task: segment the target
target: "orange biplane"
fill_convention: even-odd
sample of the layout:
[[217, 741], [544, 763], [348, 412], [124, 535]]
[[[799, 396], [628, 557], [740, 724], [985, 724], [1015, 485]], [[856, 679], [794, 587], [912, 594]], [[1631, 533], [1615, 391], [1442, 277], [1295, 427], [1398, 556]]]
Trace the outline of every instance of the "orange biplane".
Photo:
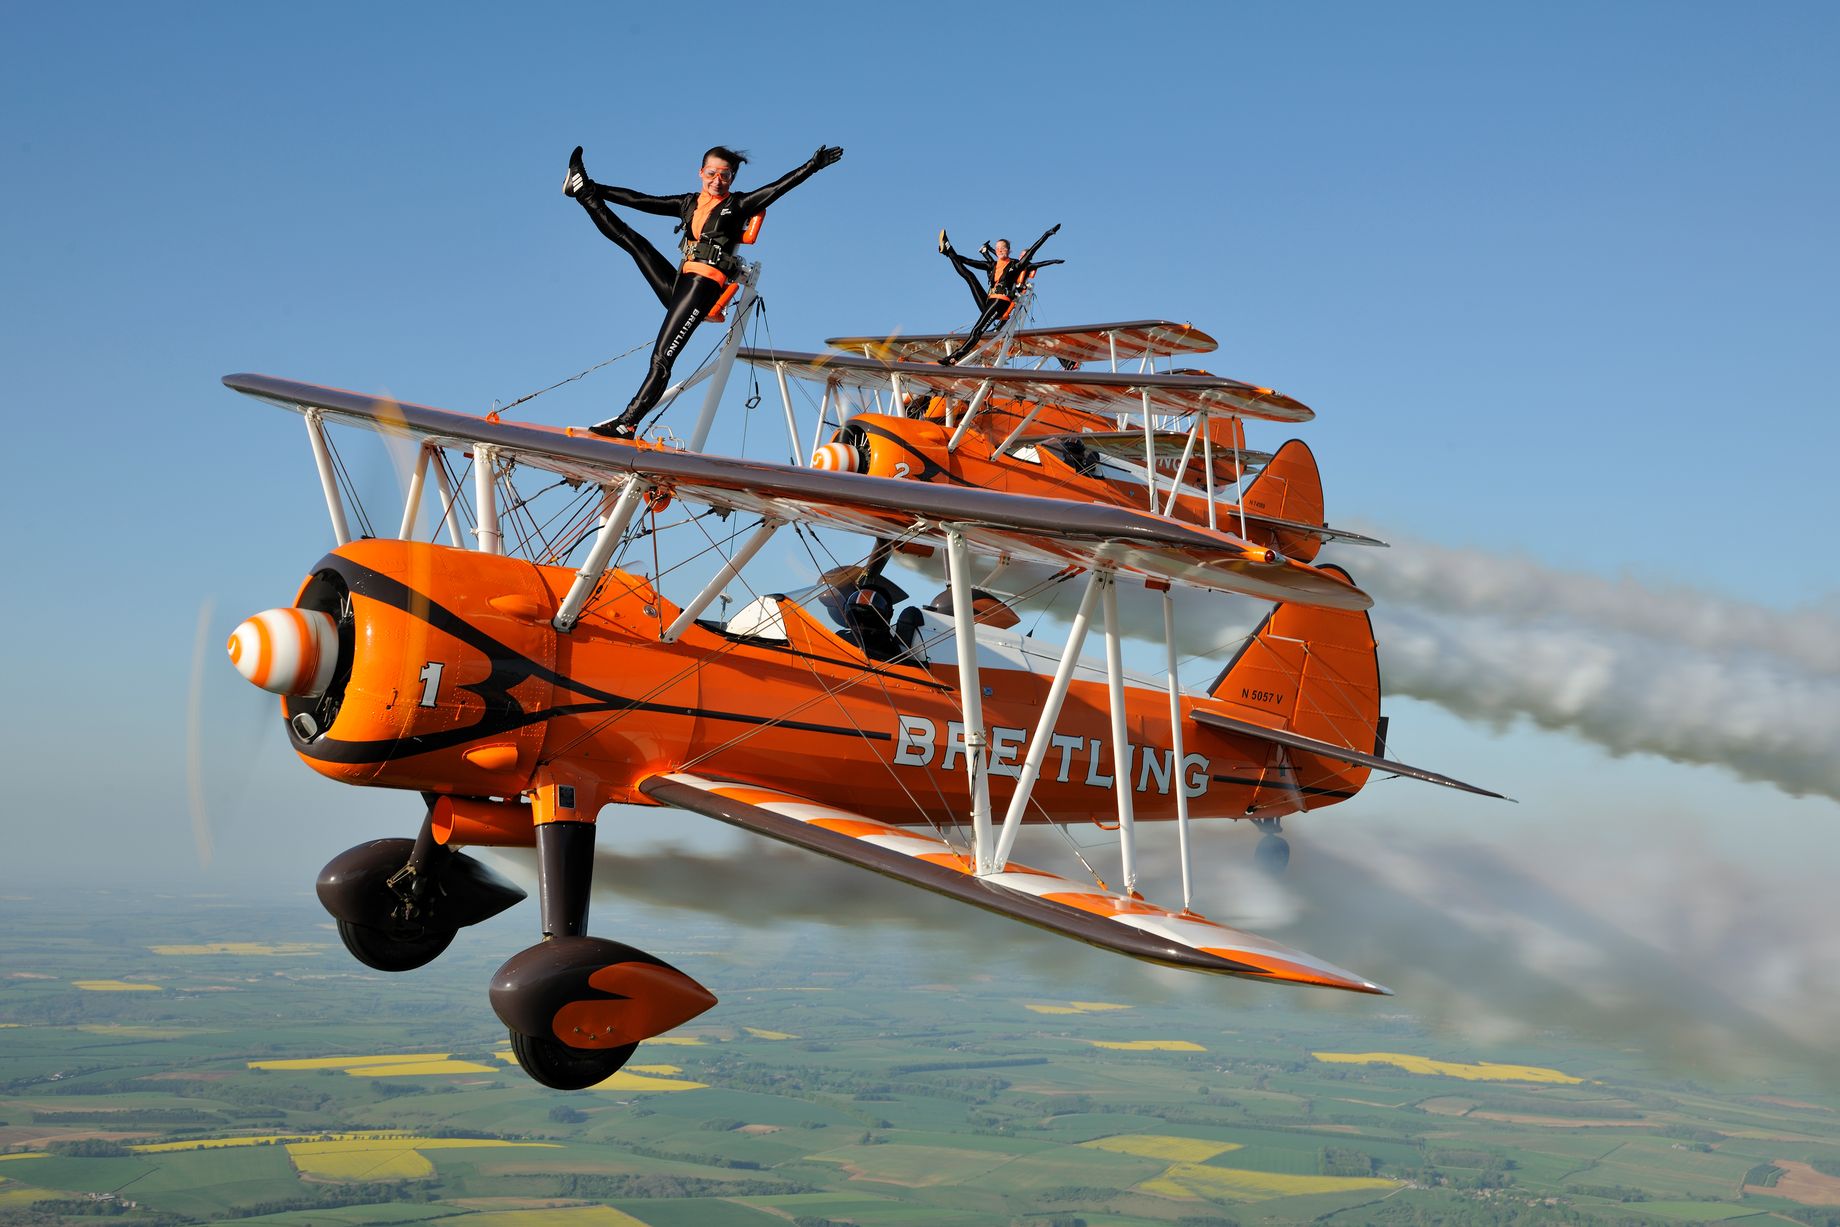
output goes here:
[[[281, 698], [292, 749], [331, 780], [421, 794], [420, 832], [352, 847], [325, 866], [317, 890], [349, 950], [366, 965], [395, 972], [427, 964], [463, 929], [513, 906], [525, 893], [460, 848], [534, 848], [542, 941], [512, 956], [493, 977], [490, 998], [524, 1070], [550, 1087], [584, 1088], [619, 1070], [640, 1043], [708, 1010], [716, 998], [684, 972], [632, 947], [586, 933], [597, 817], [605, 805], [667, 806], [706, 815], [1067, 936], [1159, 964], [1250, 978], [1384, 994], [1381, 985], [1311, 955], [1210, 920], [1191, 908], [1189, 822], [1206, 817], [1274, 821], [1352, 798], [1377, 769], [1490, 796], [1500, 795], [1387, 759], [1369, 599], [1340, 568], [1310, 563], [1323, 539], [1358, 539], [1324, 526], [1313, 460], [1246, 452], [1240, 418], [1310, 416], [1296, 401], [1208, 375], [936, 367], [884, 354], [801, 356], [752, 352], [747, 360], [828, 383], [889, 381], [892, 413], [836, 440], [867, 462], [822, 468], [764, 463], [467, 415], [254, 374], [225, 377], [231, 389], [303, 414], [336, 540], [288, 605], [245, 620], [229, 644], [238, 671]], [[909, 552], [944, 554], [949, 589], [929, 605], [835, 629], [807, 609], [810, 598], [839, 610], [836, 584], [801, 594], [752, 588], [742, 571], [777, 532], [840, 529]], [[416, 460], [397, 537], [354, 536], [327, 425], [357, 426], [414, 444]], [[1205, 690], [1186, 691], [1176, 677], [1174, 588], [1235, 592], [1275, 606]], [[1082, 592], [1063, 647], [1011, 632], [1009, 606], [982, 590], [973, 559], [1026, 566]], [[1118, 833], [1118, 887], [1030, 868], [1011, 857], [1024, 824], [1097, 821]], [[666, 596], [667, 568], [643, 575], [617, 552], [660, 529], [674, 504], [720, 559], [706, 583]], [[1172, 324], [1001, 333], [997, 346], [1063, 356], [1171, 346]], [[1045, 459], [1110, 447], [1121, 396], [1142, 408], [1141, 505], [1110, 475]], [[1160, 678], [1124, 669], [1119, 590], [1161, 593], [1167, 666]], [[1173, 822], [1181, 855], [1183, 905], [1160, 907], [1137, 893], [1136, 825]], [[520, 469], [544, 473], [574, 508], [561, 531], [538, 523], [514, 483]], [[738, 582], [751, 597], [729, 618], [704, 616]], [[1218, 503], [1214, 486], [1264, 470], [1236, 503]], [[1104, 665], [1081, 658], [1088, 626], [1103, 623]], [[729, 522], [727, 549], [711, 533], [709, 517]], [[738, 354], [739, 319], [716, 371]], [[940, 472], [899, 471], [903, 453]], [[700, 447], [719, 388], [691, 441]]]

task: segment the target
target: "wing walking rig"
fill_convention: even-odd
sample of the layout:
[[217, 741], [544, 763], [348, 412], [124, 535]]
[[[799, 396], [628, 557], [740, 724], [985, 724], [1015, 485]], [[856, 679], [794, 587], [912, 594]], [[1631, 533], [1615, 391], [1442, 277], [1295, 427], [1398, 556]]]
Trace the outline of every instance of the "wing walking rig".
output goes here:
[[[226, 376], [230, 389], [302, 414], [337, 543], [311, 570], [293, 604], [245, 621], [229, 645], [237, 669], [281, 698], [292, 749], [316, 772], [341, 782], [419, 791], [426, 808], [418, 837], [363, 843], [325, 866], [318, 890], [351, 953], [372, 967], [400, 971], [430, 962], [464, 928], [515, 904], [525, 893], [459, 849], [468, 846], [534, 848], [544, 940], [512, 957], [492, 979], [491, 1000], [527, 1073], [554, 1088], [592, 1086], [621, 1067], [639, 1043], [700, 1015], [716, 998], [687, 974], [646, 952], [586, 933], [597, 813], [612, 802], [696, 812], [1102, 948], [1165, 965], [1256, 979], [1385, 994], [1382, 985], [1316, 957], [1204, 917], [1191, 906], [1190, 820], [1246, 818], [1267, 829], [1261, 860], [1284, 859], [1278, 819], [1352, 798], [1376, 770], [1499, 796], [1387, 758], [1369, 598], [1342, 569], [1313, 561], [1324, 542], [1381, 544], [1325, 525], [1314, 458], [1297, 440], [1266, 454], [1245, 447], [1245, 421], [1307, 422], [1310, 409], [1268, 388], [1152, 364], [1213, 349], [1204, 332], [1162, 320], [1031, 330], [1019, 311], [970, 367], [939, 366], [956, 337], [837, 338], [826, 354], [745, 350], [731, 325], [695, 443], [736, 357], [775, 375], [795, 456], [804, 452], [788, 379], [823, 387], [813, 464], [768, 463], [459, 413], [257, 374]], [[839, 568], [818, 596], [844, 624], [839, 631], [790, 594], [758, 591], [732, 618], [704, 617], [764, 547], [788, 527], [840, 529], [882, 541], [867, 567]], [[1176, 677], [1174, 588], [1234, 592], [1274, 606], [1204, 694], [1186, 691]], [[357, 532], [327, 427], [356, 426], [410, 445], [415, 459], [397, 535]], [[655, 533], [675, 503], [690, 524], [751, 522], [698, 591], [665, 595], [665, 575], [626, 569], [615, 553]], [[1092, 821], [1117, 830], [1120, 887], [1028, 867], [1011, 855], [1024, 824]], [[1016, 615], [989, 591], [992, 575], [1020, 566], [1081, 594], [1060, 650], [1009, 630]], [[1159, 907], [1137, 893], [1136, 825], [1173, 821], [1181, 856], [1183, 906]], [[1167, 659], [1160, 679], [1123, 668], [1119, 592], [1160, 594]], [[901, 594], [879, 570], [892, 549], [944, 558], [949, 587], [927, 606], [891, 611]], [[545, 532], [513, 482], [524, 469], [547, 475], [582, 509], [576, 530]], [[1082, 658], [1089, 626], [1103, 620], [1104, 664]]]

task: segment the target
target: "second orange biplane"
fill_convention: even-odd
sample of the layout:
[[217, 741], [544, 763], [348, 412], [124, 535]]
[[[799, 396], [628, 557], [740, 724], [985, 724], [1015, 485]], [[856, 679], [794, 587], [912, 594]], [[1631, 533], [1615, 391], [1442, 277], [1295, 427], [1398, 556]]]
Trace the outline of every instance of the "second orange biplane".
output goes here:
[[[1485, 792], [1387, 759], [1368, 598], [1339, 569], [1298, 562], [1271, 544], [1145, 509], [717, 457], [460, 414], [257, 375], [231, 375], [230, 388], [304, 414], [338, 546], [312, 566], [292, 605], [249, 618], [231, 638], [231, 656], [248, 679], [280, 695], [293, 750], [318, 773], [345, 783], [410, 790], [424, 799], [419, 835], [358, 845], [325, 867], [318, 890], [351, 953], [374, 968], [404, 970], [433, 960], [460, 930], [516, 904], [524, 892], [459, 850], [466, 846], [535, 848], [543, 940], [509, 959], [494, 977], [490, 997], [525, 1071], [553, 1088], [590, 1086], [622, 1067], [639, 1042], [677, 1026], [715, 1003], [709, 991], [659, 958], [586, 932], [597, 815], [606, 804], [669, 806], [704, 814], [1071, 937], [1157, 963], [1249, 978], [1381, 993], [1381, 985], [1308, 954], [1207, 919], [1189, 907], [1188, 822], [1200, 818], [1270, 819], [1345, 801], [1377, 770]], [[774, 534], [787, 524], [828, 526], [946, 554], [951, 599], [901, 613], [885, 642], [829, 628], [792, 595], [761, 592], [723, 622], [702, 616]], [[1161, 679], [1125, 671], [1115, 604], [1120, 584], [1167, 590], [1188, 585], [1277, 601], [1271, 614], [1204, 692], [1184, 692], [1170, 667]], [[698, 593], [673, 602], [652, 579], [610, 564], [630, 530], [674, 500], [757, 522]], [[414, 441], [418, 456], [398, 539], [353, 539], [325, 433], [336, 422]], [[517, 467], [543, 470], [595, 500], [596, 528], [580, 565], [509, 554], [501, 495]], [[988, 624], [971, 563], [978, 555], [1040, 563], [1083, 591], [1063, 651]], [[1117, 824], [1119, 886], [1045, 873], [1011, 859], [1020, 827], [1050, 820]], [[1136, 823], [1174, 822], [1182, 848], [1183, 906], [1162, 908], [1136, 893]], [[458, 518], [465, 491], [446, 465], [449, 454], [472, 458], [476, 548], [463, 548]], [[430, 473], [437, 485], [447, 544], [414, 539]], [[1089, 623], [1104, 623], [1105, 666], [1081, 659]]]

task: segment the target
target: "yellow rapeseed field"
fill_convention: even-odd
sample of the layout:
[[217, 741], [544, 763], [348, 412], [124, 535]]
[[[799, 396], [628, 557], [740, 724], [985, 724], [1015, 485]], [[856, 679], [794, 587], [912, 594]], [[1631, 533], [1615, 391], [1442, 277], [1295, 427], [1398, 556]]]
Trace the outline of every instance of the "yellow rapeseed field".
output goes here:
[[308, 1135], [294, 1134], [247, 1135], [221, 1138], [204, 1138], [162, 1143], [133, 1145], [128, 1148], [139, 1153], [166, 1153], [195, 1150], [240, 1147], [281, 1143], [326, 1142], [346, 1143], [370, 1140], [382, 1140], [394, 1143], [412, 1137], [406, 1131], [381, 1130]]
[[705, 1043], [701, 1038], [688, 1036], [660, 1036], [651, 1038], [645, 1041], [647, 1044], [656, 1045], [681, 1046], [701, 1046]]
[[78, 980], [72, 982], [75, 988], [87, 991], [109, 992], [126, 991], [161, 991], [161, 986], [152, 984], [109, 979], [101, 980]]
[[355, 1077], [387, 1077], [471, 1073], [490, 1073], [494, 1071], [492, 1067], [464, 1060], [443, 1060], [433, 1061], [420, 1060], [410, 1063], [372, 1065], [368, 1064], [346, 1068], [345, 1073]]
[[[627, 1066], [588, 1090], [665, 1092], [706, 1089], [708, 1084], [687, 1080], [662, 1077], [650, 1077], [645, 1075], [660, 1072], [681, 1073], [677, 1066]], [[515, 1055], [509, 1049], [494, 1054], [508, 1065], [516, 1065]]]
[[301, 1174], [329, 1179], [358, 1181], [423, 1178], [433, 1174], [434, 1167], [420, 1152], [425, 1150], [481, 1148], [486, 1147], [559, 1148], [553, 1143], [513, 1142], [485, 1139], [368, 1136], [328, 1141], [293, 1142], [286, 1145], [290, 1158]]
[[317, 953], [327, 947], [317, 943], [291, 942], [274, 943], [239, 941], [227, 941], [202, 944], [151, 945], [147, 948], [154, 954], [166, 956], [233, 955], [240, 956], [259, 956], [300, 955]]
[[1036, 1013], [1052, 1015], [1066, 1015], [1129, 1009], [1131, 1006], [1115, 1003], [1074, 1001], [1063, 1004], [1035, 1003], [1025, 1003], [1025, 1008]]
[[1147, 1040], [1111, 1041], [1089, 1040], [1088, 1043], [1096, 1047], [1115, 1050], [1140, 1051], [1203, 1052], [1207, 1051], [1203, 1046], [1189, 1041], [1181, 1040]]
[[745, 1027], [741, 1029], [754, 1038], [766, 1040], [790, 1040], [800, 1038], [796, 1035], [779, 1031], [749, 1027]]
[[1222, 1198], [1255, 1201], [1302, 1195], [1398, 1187], [1399, 1182], [1380, 1178], [1317, 1176], [1285, 1174], [1178, 1163], [1160, 1176], [1136, 1186], [1142, 1191], [1164, 1196]]
[[292, 1071], [326, 1069], [344, 1069], [350, 1072], [368, 1071], [373, 1067], [403, 1067], [422, 1064], [445, 1063], [452, 1061], [452, 1053], [423, 1053], [286, 1059], [248, 1062], [248, 1068], [275, 1071]]
[[642, 1221], [613, 1208], [604, 1206], [577, 1206], [571, 1207], [494, 1212], [467, 1215], [465, 1220], [469, 1227], [647, 1227]]
[[1240, 1144], [1219, 1142], [1164, 1135], [1123, 1135], [1092, 1140], [1079, 1145], [1085, 1147], [1174, 1162], [1201, 1163], [1219, 1154], [1242, 1148]]
[[1550, 1068], [1487, 1062], [1463, 1063], [1442, 1061], [1409, 1054], [1383, 1053], [1349, 1053], [1315, 1052], [1312, 1057], [1326, 1063], [1375, 1064], [1391, 1065], [1412, 1073], [1446, 1076], [1469, 1080], [1516, 1081], [1561, 1084], [1579, 1084], [1585, 1080]]

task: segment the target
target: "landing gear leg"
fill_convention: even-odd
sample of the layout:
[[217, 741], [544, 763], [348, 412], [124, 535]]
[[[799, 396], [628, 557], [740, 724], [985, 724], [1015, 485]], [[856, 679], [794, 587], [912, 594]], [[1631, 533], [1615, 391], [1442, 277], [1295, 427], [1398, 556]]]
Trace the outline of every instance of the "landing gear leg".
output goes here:
[[[658, 959], [620, 943], [586, 936], [595, 834], [593, 822], [552, 819], [535, 827], [543, 941], [513, 956], [495, 974], [490, 992], [493, 1008], [510, 1032], [511, 1046], [520, 1066], [537, 1082], [556, 1089], [572, 1090], [597, 1085], [622, 1068], [641, 1041], [680, 1025], [715, 1004], [715, 997], [693, 980]], [[574, 810], [573, 789], [567, 790], [567, 809]], [[540, 812], [555, 802], [543, 798]]]
[[1255, 864], [1263, 872], [1272, 877], [1282, 876], [1287, 866], [1290, 856], [1289, 843], [1282, 837], [1280, 822], [1277, 818], [1253, 819], [1255, 824], [1264, 834], [1255, 850]]
[[585, 936], [592, 881], [595, 826], [593, 822], [551, 821], [536, 827], [536, 834], [542, 931], [545, 938]]

